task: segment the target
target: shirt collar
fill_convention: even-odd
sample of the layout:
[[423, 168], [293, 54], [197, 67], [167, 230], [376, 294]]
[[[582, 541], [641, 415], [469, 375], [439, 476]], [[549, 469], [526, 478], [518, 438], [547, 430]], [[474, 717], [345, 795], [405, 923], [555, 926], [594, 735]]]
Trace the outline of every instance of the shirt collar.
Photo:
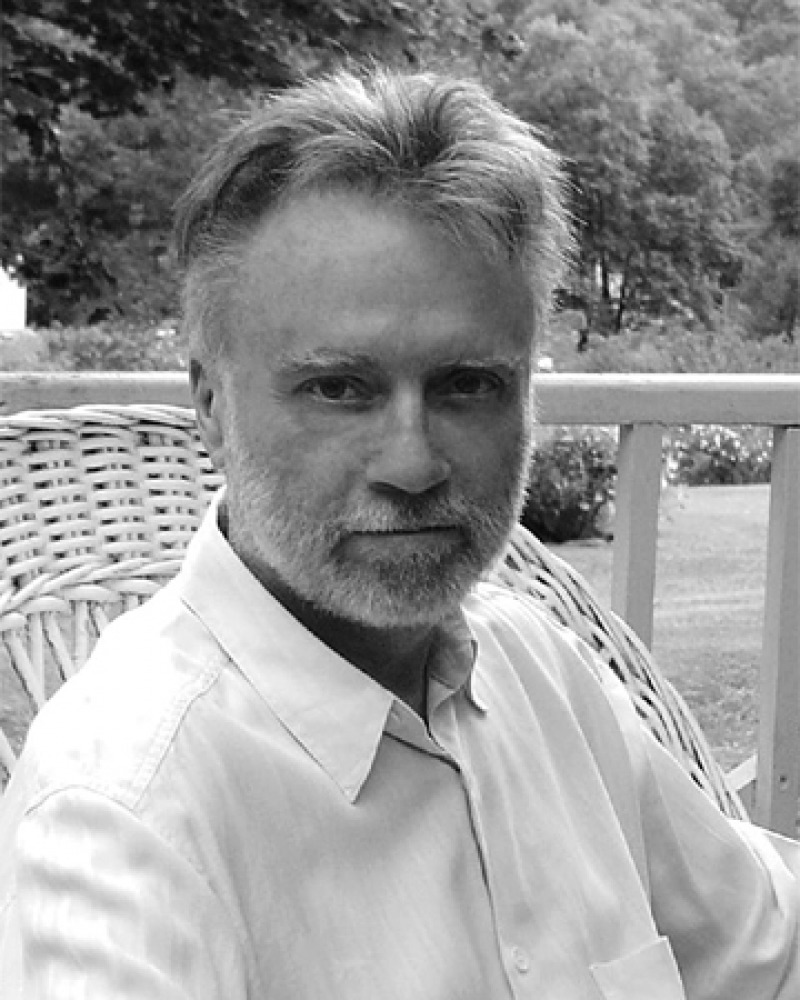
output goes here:
[[449, 697], [463, 689], [466, 696], [473, 706], [482, 713], [486, 711], [486, 707], [478, 692], [476, 663], [478, 644], [466, 620], [463, 609], [459, 609], [447, 618], [437, 632], [435, 645], [431, 652], [429, 663], [429, 712], [432, 716], [437, 706]]
[[[219, 491], [189, 547], [176, 583], [182, 601], [207, 627], [228, 656], [294, 737], [330, 776], [351, 802], [355, 801], [370, 771], [396, 697], [315, 637], [262, 586], [235, 554], [218, 527], [219, 504], [224, 493]], [[463, 687], [475, 706], [484, 709], [471, 687], [476, 644], [461, 613], [446, 622], [440, 633], [431, 671], [431, 697], [438, 699], [437, 704]]]

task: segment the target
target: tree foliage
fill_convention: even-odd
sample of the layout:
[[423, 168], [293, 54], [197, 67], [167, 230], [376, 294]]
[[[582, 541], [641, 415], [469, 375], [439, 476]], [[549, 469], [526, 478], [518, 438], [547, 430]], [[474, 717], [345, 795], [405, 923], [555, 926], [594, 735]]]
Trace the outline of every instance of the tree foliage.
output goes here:
[[163, 265], [171, 203], [191, 171], [198, 149], [205, 146], [218, 123], [214, 118], [222, 104], [240, 108], [249, 91], [279, 88], [306, 72], [323, 69], [345, 59], [377, 58], [389, 62], [414, 63], [433, 56], [455, 63], [471, 50], [490, 63], [514, 56], [514, 43], [483, 5], [424, 0], [188, 0], [9, 0], [2, 9], [4, 100], [0, 116], [5, 199], [0, 261], [21, 276], [28, 287], [31, 317], [36, 323], [93, 321], [117, 314], [149, 313], [151, 318], [175, 310], [174, 289]]
[[[655, 0], [536, 1], [515, 17], [526, 52], [499, 86], [505, 100], [531, 122], [542, 127], [566, 157], [579, 229], [579, 252], [574, 281], [564, 299], [587, 310], [595, 330], [619, 330], [628, 317], [676, 313], [707, 324], [731, 294], [747, 305], [753, 332], [792, 335], [797, 317], [796, 268], [792, 274], [788, 261], [797, 254], [798, 145], [786, 137], [797, 133], [798, 49], [785, 39], [798, 39], [797, 2], [762, 3], [758, 0], [680, 0], [666, 5]], [[768, 269], [772, 275], [768, 296], [763, 281]]]
[[504, 0], [169, 0], [8, 0], [2, 9], [4, 100], [0, 115], [4, 198], [0, 256], [28, 285], [31, 319], [38, 324], [93, 322], [117, 316], [157, 323], [177, 310], [168, 236], [172, 204], [208, 143], [255, 94], [343, 61], [370, 58], [401, 65], [448, 67], [480, 77], [508, 104], [544, 131], [567, 159], [579, 245], [573, 281], [563, 292], [564, 301], [587, 311], [594, 329], [613, 332], [646, 316], [678, 315], [700, 323], [710, 323], [722, 303], [756, 334], [792, 336], [798, 319], [797, 261], [800, 223], [800, 147], [795, 96], [798, 91], [798, 0]]
[[208, 76], [226, 76], [239, 87], [260, 76], [277, 83], [285, 77], [281, 64], [262, 54], [242, 8], [225, 0], [212, 0], [208, 4], [137, 2], [85, 0], [10, 0], [2, 9], [4, 97], [2, 112], [5, 217], [0, 248], [3, 264], [17, 271], [28, 285], [32, 317], [37, 322], [95, 318], [107, 310], [118, 280], [93, 236], [91, 208], [87, 212], [73, 157], [66, 147], [76, 120], [111, 121], [127, 113], [144, 111], [147, 92], [172, 88], [181, 69]]

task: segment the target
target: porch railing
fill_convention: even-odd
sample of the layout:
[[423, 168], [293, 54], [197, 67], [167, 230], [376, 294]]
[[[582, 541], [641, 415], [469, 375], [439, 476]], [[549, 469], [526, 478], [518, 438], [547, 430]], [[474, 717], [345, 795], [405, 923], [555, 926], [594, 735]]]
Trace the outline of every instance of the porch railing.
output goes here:
[[[649, 647], [652, 637], [659, 497], [662, 477], [662, 434], [670, 426], [686, 424], [753, 424], [773, 428], [773, 453], [759, 697], [758, 753], [728, 775], [732, 785], [741, 793], [755, 821], [795, 837], [800, 789], [800, 375], [574, 375], [546, 374], [535, 379], [540, 424], [618, 426], [620, 430], [611, 606], [630, 624]], [[191, 404], [187, 380], [184, 373], [86, 373], [74, 374], [16, 373], [0, 375], [0, 414], [31, 408], [63, 407], [89, 403], [152, 403]]]

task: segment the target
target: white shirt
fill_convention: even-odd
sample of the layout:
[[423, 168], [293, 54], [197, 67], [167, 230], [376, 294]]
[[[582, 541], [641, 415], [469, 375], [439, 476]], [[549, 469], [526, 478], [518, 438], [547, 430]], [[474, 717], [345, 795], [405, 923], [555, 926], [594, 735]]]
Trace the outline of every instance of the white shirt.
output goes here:
[[213, 508], [188, 551], [183, 571], [155, 599], [109, 626], [87, 666], [42, 710], [0, 807], [0, 996], [5, 1000], [499, 1000], [796, 1000], [800, 997], [799, 910], [800, 844], [727, 820], [641, 727], [622, 688], [575, 638], [546, 619], [529, 601], [496, 587], [480, 586], [443, 637], [429, 688], [429, 727], [405, 705], [312, 636], [256, 582], [219, 534]]

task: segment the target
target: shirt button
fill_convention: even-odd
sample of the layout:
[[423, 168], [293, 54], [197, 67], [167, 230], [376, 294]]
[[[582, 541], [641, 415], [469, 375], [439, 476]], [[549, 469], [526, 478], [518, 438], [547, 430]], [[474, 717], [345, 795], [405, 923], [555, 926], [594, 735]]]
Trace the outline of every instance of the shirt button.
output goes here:
[[512, 950], [512, 956], [514, 964], [518, 972], [523, 973], [527, 973], [530, 969], [530, 960], [528, 955], [521, 947], [514, 947]]

